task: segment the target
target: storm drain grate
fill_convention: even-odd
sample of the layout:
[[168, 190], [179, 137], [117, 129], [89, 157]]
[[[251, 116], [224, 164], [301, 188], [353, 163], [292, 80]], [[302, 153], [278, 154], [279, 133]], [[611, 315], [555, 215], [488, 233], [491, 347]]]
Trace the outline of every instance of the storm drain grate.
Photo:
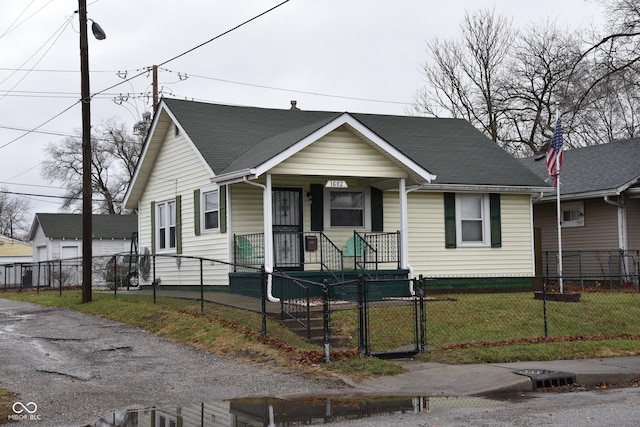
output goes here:
[[530, 377], [532, 381], [533, 389], [563, 386], [573, 384], [576, 382], [576, 378], [575, 374], [564, 372], [536, 369], [525, 369], [516, 371], [514, 372], [517, 374]]

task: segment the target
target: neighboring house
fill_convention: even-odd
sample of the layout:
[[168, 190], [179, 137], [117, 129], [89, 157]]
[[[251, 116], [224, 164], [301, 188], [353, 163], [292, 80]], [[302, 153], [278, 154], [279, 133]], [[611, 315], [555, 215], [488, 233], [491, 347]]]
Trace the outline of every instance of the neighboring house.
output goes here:
[[[563, 250], [615, 250], [640, 249], [640, 138], [568, 150], [563, 153], [563, 163], [560, 176], [561, 241]], [[536, 199], [534, 206], [534, 227], [541, 230], [541, 247], [543, 251], [558, 251], [556, 190]], [[528, 167], [542, 178], [548, 177], [544, 159], [537, 161], [531, 157], [522, 160], [523, 164]]]
[[32, 256], [33, 250], [31, 245], [27, 243], [2, 235], [0, 235], [0, 264], [19, 263], [27, 263], [32, 261]]
[[[139, 245], [154, 254], [181, 254], [238, 263], [258, 265], [264, 263], [266, 271], [287, 270], [289, 274], [344, 271], [357, 265], [368, 270], [389, 270], [400, 276], [495, 275], [531, 276], [534, 271], [532, 217], [532, 196], [551, 189], [546, 183], [464, 120], [228, 106], [163, 98], [159, 104], [125, 200], [125, 207], [139, 211]], [[158, 270], [163, 285], [199, 284], [182, 282], [173, 262], [173, 269]], [[234, 271], [228, 277], [215, 279], [217, 285], [233, 285]]]
[[[581, 273], [594, 274], [615, 274], [637, 270], [640, 245], [640, 139], [631, 139], [592, 146], [567, 150], [563, 154], [563, 163], [560, 175], [560, 224], [563, 259], [563, 274], [568, 275]], [[558, 231], [557, 196], [554, 190], [535, 200], [534, 209], [534, 228], [539, 237], [541, 260], [549, 260], [544, 266], [544, 272], [555, 274], [555, 254], [558, 250]], [[533, 157], [522, 159], [523, 163], [542, 178], [548, 177], [544, 159], [537, 161]]]
[[0, 286], [19, 285], [25, 273], [30, 269], [30, 264], [32, 261], [32, 255], [33, 251], [32, 246], [27, 243], [4, 236], [0, 234]]
[[[36, 213], [30, 232], [29, 237], [33, 247], [33, 264], [54, 264], [59, 260], [73, 270], [70, 280], [78, 285], [81, 281], [82, 235], [82, 214], [52, 213]], [[137, 231], [137, 215], [92, 215], [92, 251], [96, 268], [104, 269], [109, 257], [117, 253], [129, 252], [132, 247], [132, 237]], [[34, 268], [34, 279], [47, 284], [44, 266], [41, 272]]]

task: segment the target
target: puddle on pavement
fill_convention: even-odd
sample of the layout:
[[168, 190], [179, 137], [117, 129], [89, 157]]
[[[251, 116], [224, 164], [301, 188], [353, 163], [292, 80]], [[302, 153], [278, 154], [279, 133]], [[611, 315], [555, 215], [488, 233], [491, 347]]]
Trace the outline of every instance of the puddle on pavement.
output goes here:
[[144, 427], [165, 426], [169, 427], [188, 426], [252, 427], [269, 426], [291, 426], [314, 425], [384, 415], [429, 412], [439, 408], [470, 407], [481, 407], [502, 405], [506, 402], [524, 399], [520, 393], [516, 395], [496, 395], [489, 397], [481, 397], [465, 396], [461, 397], [431, 396], [408, 397], [404, 396], [356, 396], [344, 397], [338, 396], [322, 397], [278, 398], [273, 397], [232, 399], [179, 407], [165, 406], [114, 412], [87, 426], [94, 427]]

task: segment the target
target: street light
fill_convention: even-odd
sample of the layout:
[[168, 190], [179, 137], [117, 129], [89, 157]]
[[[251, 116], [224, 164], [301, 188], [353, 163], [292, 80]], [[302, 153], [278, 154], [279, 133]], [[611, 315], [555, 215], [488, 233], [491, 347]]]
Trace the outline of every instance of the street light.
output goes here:
[[[82, 260], [82, 303], [89, 303], [92, 299], [91, 291], [92, 267], [92, 193], [91, 164], [92, 156], [91, 143], [90, 97], [89, 71], [86, 0], [79, 0], [80, 48], [82, 123], [82, 156], [83, 160], [82, 191], [82, 237], [83, 241]], [[106, 38], [106, 34], [99, 25], [92, 20], [92, 31], [97, 40], [102, 40]]]

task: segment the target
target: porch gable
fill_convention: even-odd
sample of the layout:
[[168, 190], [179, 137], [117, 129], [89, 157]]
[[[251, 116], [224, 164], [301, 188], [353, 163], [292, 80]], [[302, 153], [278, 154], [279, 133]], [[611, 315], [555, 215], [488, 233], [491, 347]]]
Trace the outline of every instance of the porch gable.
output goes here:
[[407, 178], [409, 175], [393, 158], [351, 131], [344, 125], [317, 140], [270, 169], [269, 173], [287, 175], [346, 176], [386, 178]]

